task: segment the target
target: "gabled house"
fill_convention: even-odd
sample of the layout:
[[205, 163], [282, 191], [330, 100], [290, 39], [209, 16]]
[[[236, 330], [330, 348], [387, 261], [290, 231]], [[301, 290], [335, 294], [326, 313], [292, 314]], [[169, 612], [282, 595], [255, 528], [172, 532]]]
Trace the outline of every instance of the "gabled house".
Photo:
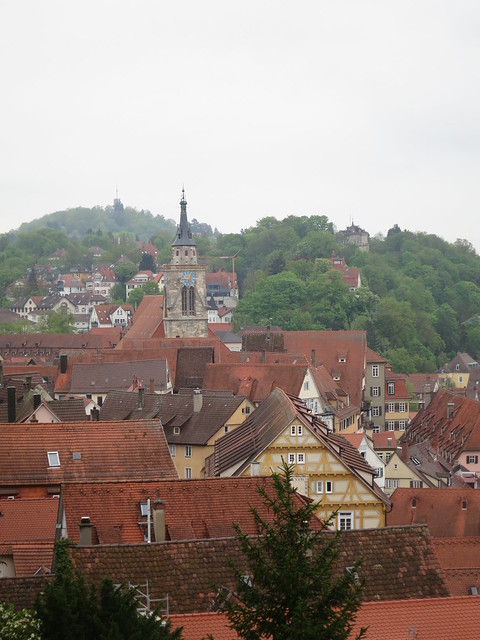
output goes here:
[[385, 513], [388, 501], [383, 493], [374, 482], [375, 472], [366, 462], [357, 450], [342, 436], [331, 433], [305, 406], [298, 398], [292, 398], [277, 387], [269, 396], [251, 415], [244, 423], [215, 442], [213, 455], [206, 461], [206, 473], [210, 476], [266, 475], [282, 466], [282, 460], [294, 466], [294, 483], [299, 492], [317, 502], [319, 516], [327, 520], [335, 511], [336, 518], [333, 524], [339, 529], [383, 527], [385, 523]]
[[348, 286], [351, 291], [353, 291], [361, 286], [361, 278], [360, 269], [357, 267], [348, 267], [344, 258], [336, 255], [334, 251], [332, 253], [332, 257], [328, 259], [330, 261], [332, 269], [339, 272], [345, 285]]
[[152, 271], [148, 270], [143, 270], [145, 271], [140, 271], [132, 278], [126, 282], [126, 298], [128, 299], [129, 294], [134, 290], [141, 287], [148, 282], [152, 281], [157, 283], [155, 276]]
[[342, 436], [359, 451], [360, 454], [375, 471], [375, 482], [383, 491], [385, 483], [385, 474], [384, 472], [386, 464], [383, 458], [378, 455], [375, 450], [371, 438], [365, 433], [355, 433], [349, 434], [343, 433]]
[[92, 275], [87, 277], [85, 281], [86, 290], [102, 296], [109, 302], [111, 301], [111, 291], [113, 287], [117, 282], [114, 272], [109, 266], [99, 266]]
[[0, 449], [0, 497], [18, 498], [59, 496], [61, 484], [66, 481], [111, 480], [142, 478], [146, 479], [177, 478], [178, 476], [171, 458], [163, 430], [158, 420], [130, 422], [97, 422], [25, 424], [1, 424], [2, 442]]
[[80, 274], [60, 274], [55, 283], [55, 288], [54, 292], [62, 296], [66, 296], [73, 293], [83, 293], [87, 290], [84, 282]]
[[435, 395], [426, 409], [417, 415], [407, 429], [403, 438], [408, 444], [419, 443], [427, 441], [443, 460], [450, 465], [463, 467], [466, 471], [480, 475], [480, 402], [475, 400], [440, 389]]
[[[479, 363], [467, 353], [462, 353], [458, 352], [454, 358], [443, 367], [438, 377], [439, 385], [446, 388], [453, 387], [460, 389], [466, 389], [468, 386], [470, 374], [475, 373], [480, 369]], [[478, 372], [476, 377], [478, 378]]]
[[384, 359], [371, 349], [367, 348], [366, 353], [365, 386], [363, 397], [365, 408], [366, 417], [365, 422], [365, 428], [375, 433], [382, 432], [385, 430], [385, 407], [386, 385], [385, 375], [387, 364], [386, 360]]
[[196, 389], [182, 389], [179, 393], [163, 395], [150, 394], [141, 388], [136, 392], [110, 391], [100, 411], [100, 418], [105, 421], [114, 420], [135, 420], [140, 418], [159, 419], [164, 429], [171, 455], [180, 478], [204, 478], [205, 458], [212, 453], [215, 440], [238, 427], [254, 409], [253, 404], [243, 396], [225, 392], [203, 391]]
[[99, 305], [94, 305], [90, 319], [90, 328], [102, 328], [121, 327], [122, 329], [126, 329], [131, 325], [134, 312], [133, 306], [128, 304], [103, 304]]
[[12, 312], [20, 316], [20, 318], [29, 319], [29, 316], [33, 313], [37, 306], [38, 301], [41, 300], [41, 296], [26, 296], [17, 299], [10, 304], [9, 309]]

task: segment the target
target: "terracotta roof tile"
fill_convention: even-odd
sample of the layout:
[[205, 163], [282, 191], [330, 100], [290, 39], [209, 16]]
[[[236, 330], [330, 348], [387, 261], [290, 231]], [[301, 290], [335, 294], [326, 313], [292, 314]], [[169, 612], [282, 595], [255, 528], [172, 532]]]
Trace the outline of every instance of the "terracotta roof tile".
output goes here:
[[368, 627], [367, 636], [368, 640], [405, 640], [417, 638], [421, 640], [434, 640], [456, 638], [464, 640], [477, 640], [480, 626], [480, 597], [450, 597], [446, 598], [436, 598], [369, 603], [363, 604], [359, 612], [351, 637], [355, 637], [361, 627]]
[[[263, 486], [271, 490], [272, 478], [258, 477], [254, 478], [224, 478], [201, 480], [150, 481], [69, 483], [62, 484], [62, 496], [67, 526], [67, 538], [79, 543], [79, 524], [82, 516], [89, 516], [99, 544], [126, 543], [143, 543], [148, 517], [141, 515], [139, 505], [150, 499], [152, 514], [157, 507], [155, 501], [160, 498], [165, 514], [166, 540], [186, 540], [234, 536], [232, 523], [237, 522], [245, 533], [258, 536], [259, 531], [249, 508], [255, 507], [264, 519], [269, 520], [269, 515], [258, 492], [258, 487]], [[320, 528], [320, 523], [315, 520], [315, 528]], [[138, 522], [143, 522], [143, 529], [139, 528]], [[302, 501], [302, 497], [298, 495], [297, 500]], [[152, 539], [155, 539], [152, 527]]]
[[18, 499], [12, 500], [4, 499], [0, 500], [0, 544], [28, 542], [49, 542], [53, 544], [55, 537], [59, 500], [51, 498], [44, 498], [40, 499]]
[[146, 386], [153, 379], [156, 391], [167, 391], [167, 363], [165, 359], [157, 360], [150, 359], [143, 360], [137, 359], [131, 362], [126, 361], [107, 363], [73, 363], [69, 393], [104, 393], [114, 389], [128, 389], [137, 380], [141, 382]]
[[431, 488], [421, 489], [399, 488], [394, 491], [390, 498], [393, 508], [387, 516], [388, 524], [395, 525], [418, 524], [427, 524], [433, 536], [445, 538], [464, 536], [480, 536], [480, 491], [467, 488], [456, 489], [457, 488]]
[[[25, 424], [1, 424], [2, 446], [0, 450], [0, 484], [5, 487], [38, 485], [43, 486], [75, 479], [104, 479], [145, 477], [158, 478], [167, 477], [174, 478], [178, 477], [170, 455], [162, 427], [158, 421], [140, 421], [136, 422], [100, 422]], [[47, 452], [58, 452], [60, 463], [59, 467], [49, 467]]]

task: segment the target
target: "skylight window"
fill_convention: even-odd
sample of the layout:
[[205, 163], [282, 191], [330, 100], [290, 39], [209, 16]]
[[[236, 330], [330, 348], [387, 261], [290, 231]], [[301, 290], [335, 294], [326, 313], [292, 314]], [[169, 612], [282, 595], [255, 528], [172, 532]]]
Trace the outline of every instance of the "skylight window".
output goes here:
[[47, 452], [47, 455], [49, 467], [60, 467], [60, 463], [59, 454], [57, 451], [49, 451], [51, 452]]

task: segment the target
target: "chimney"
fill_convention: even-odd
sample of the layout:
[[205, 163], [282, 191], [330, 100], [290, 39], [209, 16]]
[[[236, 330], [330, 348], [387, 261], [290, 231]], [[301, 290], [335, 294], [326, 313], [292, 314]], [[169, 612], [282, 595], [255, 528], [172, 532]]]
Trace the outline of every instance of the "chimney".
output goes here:
[[138, 400], [137, 404], [139, 410], [144, 408], [145, 398], [145, 390], [143, 386], [139, 386], [138, 389]]
[[194, 390], [193, 395], [193, 409], [194, 413], [199, 413], [203, 405], [203, 396], [200, 389], [199, 390], [198, 388]]
[[408, 443], [406, 442], [402, 442], [401, 452], [401, 456], [403, 461], [406, 462], [408, 461]]
[[88, 516], [82, 516], [79, 526], [79, 544], [82, 546], [92, 546], [92, 525]]
[[314, 349], [312, 349], [311, 354], [311, 359], [312, 365], [315, 369], [316, 367], [316, 350]]
[[27, 375], [25, 385], [26, 392], [27, 392], [31, 390], [32, 382], [32, 377]]
[[61, 374], [65, 374], [67, 371], [67, 354], [60, 354], [60, 372]]
[[99, 421], [99, 409], [96, 407], [95, 407], [91, 409], [91, 421]]
[[158, 493], [156, 498], [154, 502], [153, 517], [153, 523], [155, 542], [161, 542], [165, 541], [166, 537], [165, 516], [165, 506]]
[[447, 407], [447, 418], [449, 419], [451, 416], [454, 409], [454, 402], [448, 402]]
[[435, 452], [438, 452], [439, 445], [438, 438], [438, 434], [434, 434], [431, 441], [432, 445], [432, 449], [433, 448]]
[[16, 388], [13, 386], [9, 386], [7, 389], [7, 395], [8, 423], [12, 423], [16, 422]]
[[41, 394], [36, 393], [33, 397], [33, 409], [35, 410], [40, 406], [41, 402]]
[[149, 385], [149, 390], [151, 394], [155, 393], [155, 383], [154, 378], [150, 378]]
[[262, 349], [262, 364], [266, 364], [266, 350], [264, 349]]

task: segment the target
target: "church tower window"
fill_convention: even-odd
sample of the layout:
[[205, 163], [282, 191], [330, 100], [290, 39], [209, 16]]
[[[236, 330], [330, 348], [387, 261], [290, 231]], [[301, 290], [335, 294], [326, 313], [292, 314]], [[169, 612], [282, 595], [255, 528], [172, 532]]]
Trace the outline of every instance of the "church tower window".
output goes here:
[[182, 286], [182, 316], [191, 316], [195, 315], [195, 291], [193, 287]]

